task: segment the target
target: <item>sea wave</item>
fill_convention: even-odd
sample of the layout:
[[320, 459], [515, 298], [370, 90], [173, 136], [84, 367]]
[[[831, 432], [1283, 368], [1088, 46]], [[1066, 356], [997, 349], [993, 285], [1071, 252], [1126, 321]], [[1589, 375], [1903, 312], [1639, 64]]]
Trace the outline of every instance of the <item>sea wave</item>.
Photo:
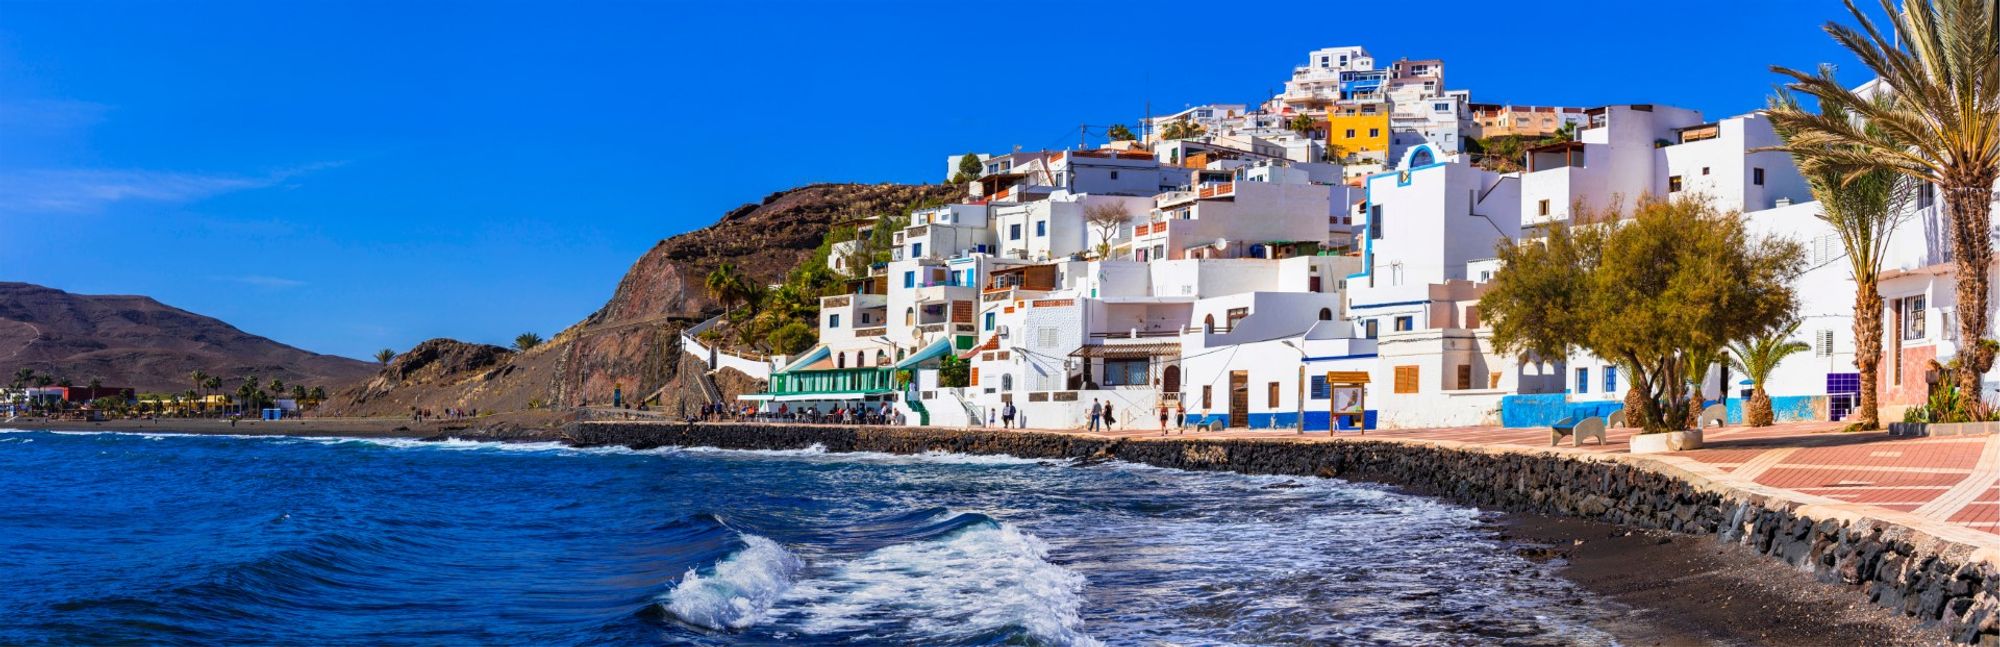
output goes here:
[[750, 534], [741, 534], [743, 547], [713, 566], [705, 575], [691, 568], [678, 584], [663, 597], [662, 607], [675, 618], [693, 625], [713, 630], [737, 630], [755, 625], [780, 597], [789, 590], [805, 564], [803, 560], [768, 538]]
[[[906, 618], [915, 642], [993, 642], [1018, 632], [1045, 643], [1065, 645], [1100, 645], [1083, 631], [1080, 614], [1085, 577], [1048, 560], [1049, 545], [1032, 534], [989, 518], [965, 525], [940, 539], [887, 546], [839, 566], [825, 576], [798, 583], [783, 597], [791, 612], [803, 616], [802, 625], [808, 633], [837, 633], [870, 630], [886, 619]], [[958, 524], [966, 515], [951, 515], [940, 522]]]

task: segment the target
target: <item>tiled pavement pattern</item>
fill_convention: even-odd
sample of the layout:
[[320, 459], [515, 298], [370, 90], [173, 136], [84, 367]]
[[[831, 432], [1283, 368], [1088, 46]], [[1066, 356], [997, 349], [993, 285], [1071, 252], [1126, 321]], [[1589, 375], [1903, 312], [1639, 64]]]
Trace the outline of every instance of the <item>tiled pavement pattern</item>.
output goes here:
[[[1893, 437], [1881, 432], [1841, 433], [1841, 423], [1811, 422], [1783, 424], [1765, 428], [1729, 427], [1708, 429], [1704, 434], [1705, 448], [1671, 455], [1702, 461], [1738, 479], [1852, 503], [1872, 505], [2000, 534], [2000, 436], [1921, 438]], [[1370, 431], [1364, 437], [1451, 441], [1547, 447], [1550, 441], [1547, 429], [1462, 428]], [[1221, 432], [1186, 434], [1195, 437], [1251, 437], [1302, 438], [1297, 433], [1281, 430], [1234, 430]], [[1625, 452], [1632, 429], [1609, 430], [1609, 442], [1601, 446], [1587, 440], [1584, 451]], [[1106, 434], [1127, 437], [1159, 436], [1158, 431], [1118, 431]], [[1325, 439], [1326, 432], [1303, 434], [1303, 439]], [[1344, 437], [1363, 437], [1343, 432]], [[1572, 446], [1565, 438], [1562, 447]]]

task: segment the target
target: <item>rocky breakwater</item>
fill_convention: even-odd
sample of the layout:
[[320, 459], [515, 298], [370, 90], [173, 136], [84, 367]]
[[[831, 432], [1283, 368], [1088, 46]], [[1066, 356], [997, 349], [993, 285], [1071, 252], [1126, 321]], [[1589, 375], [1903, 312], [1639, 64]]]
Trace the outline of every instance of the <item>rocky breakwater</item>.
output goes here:
[[2000, 646], [2000, 537], [1909, 515], [1730, 480], [1712, 467], [1675, 457], [1637, 457], [1523, 447], [1503, 447], [1444, 442], [1339, 438], [1318, 443], [1275, 439], [1110, 439], [1073, 434], [881, 427], [838, 427], [711, 424], [591, 422], [567, 426], [564, 439], [577, 445], [698, 446], [753, 450], [800, 449], [817, 445], [831, 452], [999, 454], [1087, 462], [1117, 460], [1178, 469], [1339, 478], [1383, 483], [1465, 504], [1509, 511], [1539, 513], [1705, 536], [1741, 546], [1850, 589], [1872, 602], [1942, 628], [1958, 643]]

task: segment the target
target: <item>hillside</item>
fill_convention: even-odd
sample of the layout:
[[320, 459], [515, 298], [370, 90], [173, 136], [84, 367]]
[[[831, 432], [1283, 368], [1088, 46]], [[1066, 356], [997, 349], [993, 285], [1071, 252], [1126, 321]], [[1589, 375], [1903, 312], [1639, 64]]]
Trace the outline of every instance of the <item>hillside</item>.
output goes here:
[[127, 386], [143, 391], [180, 391], [189, 388], [188, 373], [199, 369], [230, 382], [253, 373], [265, 379], [276, 378], [291, 384], [337, 387], [373, 373], [376, 367], [359, 360], [313, 353], [245, 332], [219, 320], [169, 306], [146, 296], [82, 295], [26, 283], [0, 282], [0, 368], [9, 376], [22, 368], [83, 384], [94, 378], [109, 386]]
[[956, 187], [883, 184], [817, 184], [779, 192], [732, 210], [708, 227], [662, 240], [634, 262], [605, 306], [529, 352], [481, 353], [452, 340], [434, 340], [418, 347], [467, 361], [432, 369], [395, 363], [375, 377], [335, 393], [325, 412], [336, 415], [401, 415], [413, 407], [459, 407], [495, 411], [519, 410], [534, 402], [565, 406], [609, 403], [616, 387], [633, 399], [666, 387], [664, 408], [673, 409], [676, 401], [694, 402], [678, 341], [679, 331], [721, 311], [705, 292], [702, 279], [722, 262], [734, 263], [756, 286], [781, 282], [785, 274], [816, 250], [833, 223], [853, 218], [901, 212], [912, 204], [956, 195]]

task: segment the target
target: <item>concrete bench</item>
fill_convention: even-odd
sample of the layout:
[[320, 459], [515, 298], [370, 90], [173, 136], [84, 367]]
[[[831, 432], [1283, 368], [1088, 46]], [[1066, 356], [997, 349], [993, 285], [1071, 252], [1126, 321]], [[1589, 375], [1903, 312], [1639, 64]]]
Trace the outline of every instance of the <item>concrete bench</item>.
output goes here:
[[1595, 437], [1600, 445], [1607, 444], [1606, 423], [1604, 418], [1592, 416], [1581, 418], [1564, 418], [1551, 427], [1551, 446], [1557, 446], [1562, 438], [1566, 436], [1571, 438], [1574, 446], [1582, 446], [1584, 438]]
[[1722, 404], [1714, 404], [1703, 409], [1698, 418], [1698, 427], [1703, 428], [1724, 426], [1727, 422], [1727, 408]]

